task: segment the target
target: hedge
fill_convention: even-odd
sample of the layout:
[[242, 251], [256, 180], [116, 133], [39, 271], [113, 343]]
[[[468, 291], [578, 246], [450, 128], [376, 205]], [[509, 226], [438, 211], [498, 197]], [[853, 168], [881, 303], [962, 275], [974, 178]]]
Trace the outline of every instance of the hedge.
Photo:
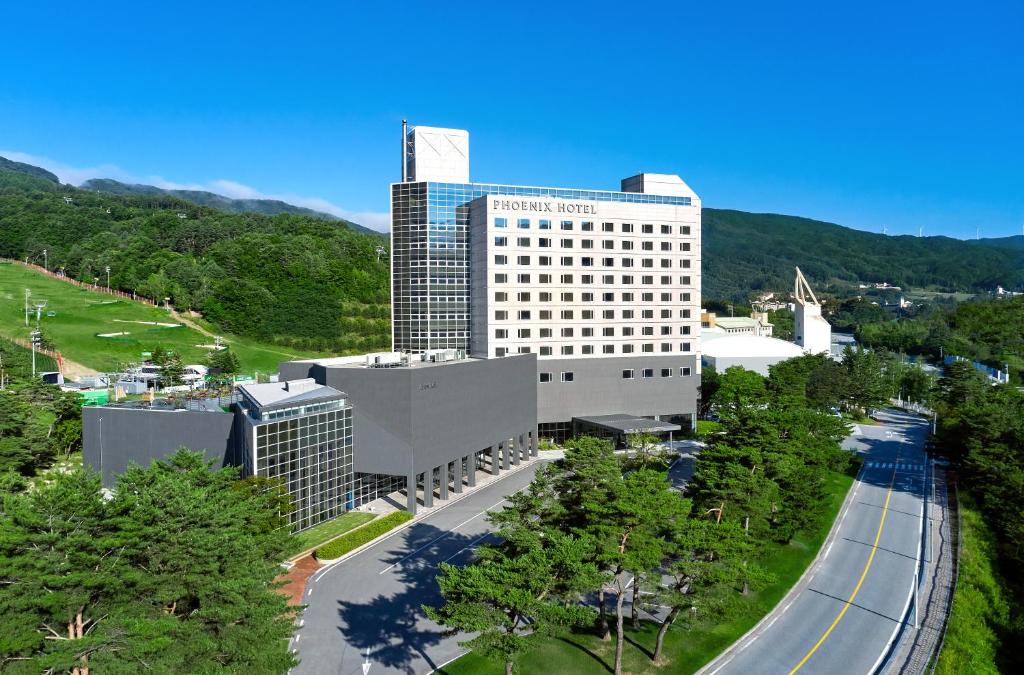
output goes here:
[[404, 511], [395, 511], [331, 541], [315, 550], [314, 555], [318, 560], [334, 560], [371, 541], [413, 518], [411, 513]]

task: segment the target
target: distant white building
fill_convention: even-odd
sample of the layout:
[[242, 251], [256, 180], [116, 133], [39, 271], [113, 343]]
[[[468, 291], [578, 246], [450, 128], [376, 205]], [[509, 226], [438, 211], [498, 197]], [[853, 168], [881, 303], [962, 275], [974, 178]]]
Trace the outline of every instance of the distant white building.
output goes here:
[[796, 344], [800, 346], [805, 353], [815, 354], [822, 353], [830, 353], [831, 345], [831, 326], [821, 314], [821, 307], [802, 272], [797, 267], [794, 294], [795, 303], [794, 322], [794, 335]]
[[766, 376], [769, 372], [769, 367], [779, 362], [804, 355], [802, 349], [796, 344], [768, 336], [745, 333], [732, 334], [705, 329], [702, 333], [702, 366], [713, 367], [720, 373], [733, 366], [739, 366]]

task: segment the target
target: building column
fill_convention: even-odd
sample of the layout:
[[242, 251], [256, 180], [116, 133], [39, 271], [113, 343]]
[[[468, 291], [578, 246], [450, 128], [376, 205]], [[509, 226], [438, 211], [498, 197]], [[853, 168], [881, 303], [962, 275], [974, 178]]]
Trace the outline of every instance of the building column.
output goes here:
[[453, 465], [453, 485], [455, 494], [460, 494], [463, 490], [463, 476], [462, 478], [463, 470], [463, 458], [456, 459]]
[[492, 475], [498, 475], [500, 471], [499, 466], [499, 445], [492, 445], [490, 449], [491, 460], [490, 463], [490, 467]]
[[531, 433], [531, 454], [533, 457], [537, 457], [539, 453], [539, 429], [535, 427]]
[[472, 452], [467, 459], [467, 469], [468, 487], [473, 488], [476, 484], [477, 458], [477, 452]]
[[417, 513], [417, 508], [418, 504], [417, 493], [418, 476], [415, 474], [411, 474], [406, 478], [407, 484], [406, 490], [407, 492], [407, 511], [414, 515]]
[[502, 449], [502, 469], [506, 470], [510, 470], [511, 450], [509, 440], [506, 439], [499, 444]]
[[517, 466], [520, 464], [522, 456], [522, 450], [521, 437], [517, 434], [511, 441], [511, 446], [513, 461], [512, 459], [513, 465]]
[[425, 508], [431, 508], [433, 505], [433, 468], [423, 473], [423, 500]]
[[449, 496], [449, 480], [450, 474], [449, 463], [447, 462], [438, 467], [440, 482], [440, 494], [439, 496], [442, 501], [447, 500]]

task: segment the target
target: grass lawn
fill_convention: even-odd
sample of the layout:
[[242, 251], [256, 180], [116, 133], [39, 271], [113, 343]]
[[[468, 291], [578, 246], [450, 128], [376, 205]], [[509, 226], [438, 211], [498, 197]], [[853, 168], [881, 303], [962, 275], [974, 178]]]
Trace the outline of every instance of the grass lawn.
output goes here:
[[372, 520], [377, 516], [375, 514], [352, 511], [294, 535], [299, 544], [301, 552], [318, 546], [356, 527]]
[[[759, 562], [777, 577], [777, 582], [764, 590], [741, 597], [724, 614], [689, 624], [685, 629], [678, 620], [666, 637], [664, 665], [656, 666], [651, 661], [658, 625], [650, 621], [644, 622], [638, 631], [627, 627], [622, 670], [633, 673], [656, 672], [677, 674], [694, 672], [722, 651], [752, 627], [775, 606], [795, 583], [813, 559], [827, 535], [853, 480], [851, 475], [832, 473], [829, 480], [830, 505], [815, 528], [801, 533], [789, 545], [773, 545]], [[614, 641], [603, 642], [589, 631], [581, 631], [561, 637], [538, 640], [533, 649], [517, 663], [519, 673], [563, 673], [603, 675], [612, 671], [614, 660]], [[437, 671], [449, 675], [483, 675], [503, 672], [503, 666], [471, 653]]]
[[[44, 334], [66, 358], [96, 370], [108, 372], [120, 369], [124, 364], [141, 361], [143, 351], [148, 352], [159, 345], [178, 353], [186, 364], [204, 364], [211, 339], [186, 326], [162, 326], [157, 324], [177, 324], [166, 311], [106, 294], [86, 290], [14, 264], [0, 264], [0, 335], [27, 339], [29, 330], [24, 324], [24, 289], [31, 289], [31, 299], [45, 299], [47, 303], [40, 324]], [[263, 344], [248, 338], [223, 336], [239, 358], [243, 372], [276, 372], [281, 361], [315, 355]], [[97, 336], [123, 332], [125, 335]], [[29, 322], [34, 329], [34, 318]]]

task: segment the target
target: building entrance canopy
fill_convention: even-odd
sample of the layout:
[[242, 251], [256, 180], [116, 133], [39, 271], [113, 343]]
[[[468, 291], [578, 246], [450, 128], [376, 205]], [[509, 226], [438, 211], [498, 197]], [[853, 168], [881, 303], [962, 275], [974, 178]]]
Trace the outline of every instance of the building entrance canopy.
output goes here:
[[595, 428], [601, 431], [615, 435], [638, 433], [667, 433], [681, 430], [681, 425], [668, 422], [625, 414], [604, 415], [573, 418], [574, 427], [584, 428], [588, 427]]

